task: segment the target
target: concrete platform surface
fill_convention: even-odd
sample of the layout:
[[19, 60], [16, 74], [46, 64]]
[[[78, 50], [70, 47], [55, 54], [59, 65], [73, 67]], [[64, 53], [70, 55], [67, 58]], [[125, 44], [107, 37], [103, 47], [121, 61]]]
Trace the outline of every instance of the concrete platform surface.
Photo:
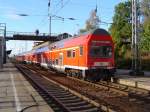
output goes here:
[[150, 90], [150, 72], [148, 71], [144, 71], [144, 74], [146, 75], [142, 76], [133, 76], [129, 75], [130, 70], [125, 70], [117, 69], [116, 76], [118, 78], [118, 82], [121, 84], [127, 85], [140, 88], [148, 90]]
[[3, 69], [0, 69], [0, 112], [19, 112], [25, 108], [30, 106], [34, 105], [34, 106], [24, 110], [24, 112], [53, 112], [53, 111], [47, 104], [43, 99], [29, 83], [20, 72], [16, 69], [12, 63], [9, 63], [5, 64]]
[[[122, 74], [120, 75], [128, 75], [131, 70], [127, 69], [117, 69], [117, 70], [116, 74], [118, 75]], [[142, 71], [144, 72], [144, 76], [150, 76], [150, 71]]]

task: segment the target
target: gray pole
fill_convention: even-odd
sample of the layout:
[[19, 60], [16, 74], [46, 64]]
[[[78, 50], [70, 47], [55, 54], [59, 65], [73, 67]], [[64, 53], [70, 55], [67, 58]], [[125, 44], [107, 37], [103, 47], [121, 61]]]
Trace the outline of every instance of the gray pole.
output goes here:
[[139, 12], [138, 8], [139, 2], [138, 0], [132, 0], [132, 47], [131, 45], [132, 53], [132, 71], [130, 72], [132, 76], [133, 75], [142, 75], [145, 73], [141, 72], [140, 57], [139, 42], [139, 25], [140, 19], [139, 21], [138, 10]]
[[3, 62], [5, 65], [7, 57], [6, 54], [6, 25], [5, 23], [4, 30], [4, 40], [3, 45], [4, 43], [4, 52], [3, 50], [4, 54], [4, 58], [3, 56], [4, 59]]
[[3, 37], [0, 37], [0, 69], [3, 68]]
[[51, 16], [49, 14], [49, 34], [51, 37]]
[[51, 37], [51, 18], [50, 11], [50, 7], [51, 1], [49, 0], [48, 5], [48, 11], [49, 23], [49, 34]]
[[1, 35], [0, 38], [0, 68], [2, 68], [4, 63], [6, 62], [6, 43], [5, 39], [6, 35], [6, 23], [0, 23], [0, 27], [3, 33], [2, 37]]
[[134, 53], [135, 55], [134, 50], [134, 18], [135, 20], [134, 15], [134, 0], [132, 0], [132, 41], [131, 45], [132, 57], [132, 70], [134, 70], [134, 56], [135, 58]]

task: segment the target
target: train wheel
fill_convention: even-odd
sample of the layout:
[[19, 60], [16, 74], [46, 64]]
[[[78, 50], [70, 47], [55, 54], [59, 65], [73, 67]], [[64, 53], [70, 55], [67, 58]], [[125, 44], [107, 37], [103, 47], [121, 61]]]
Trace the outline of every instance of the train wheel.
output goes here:
[[81, 79], [82, 79], [82, 71], [79, 71], [78, 74], [78, 78]]
[[86, 81], [91, 81], [91, 78], [89, 74], [87, 74], [85, 78]]

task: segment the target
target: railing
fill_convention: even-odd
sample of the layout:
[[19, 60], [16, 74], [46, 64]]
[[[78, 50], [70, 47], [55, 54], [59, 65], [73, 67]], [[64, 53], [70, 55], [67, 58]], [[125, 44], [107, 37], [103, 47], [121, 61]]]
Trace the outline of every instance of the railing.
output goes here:
[[[11, 31], [7, 31], [6, 34], [7, 36], [12, 37], [14, 36], [12, 35], [31, 35], [35, 36], [38, 35], [34, 32], [21, 32]], [[48, 33], [39, 33], [38, 36], [49, 36], [50, 34]], [[51, 36], [57, 36], [59, 34], [53, 33], [52, 34], [51, 32]]]

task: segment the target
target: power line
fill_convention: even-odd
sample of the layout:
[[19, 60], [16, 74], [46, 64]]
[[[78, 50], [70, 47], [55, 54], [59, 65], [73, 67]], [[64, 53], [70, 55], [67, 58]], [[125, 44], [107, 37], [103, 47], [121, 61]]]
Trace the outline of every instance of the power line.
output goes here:
[[59, 0], [59, 2], [56, 2], [58, 3], [54, 6], [58, 6], [62, 1], [63, 0]]
[[[58, 7], [56, 6], [60, 6], [59, 5], [62, 1], [63, 0], [59, 0], [56, 4], [51, 10], [53, 13], [54, 11], [52, 10], [56, 10], [54, 9]], [[53, 2], [52, 1], [52, 3], [53, 3]]]
[[62, 7], [57, 10], [54, 15], [58, 14], [58, 12], [64, 8], [71, 0], [67, 0]]

